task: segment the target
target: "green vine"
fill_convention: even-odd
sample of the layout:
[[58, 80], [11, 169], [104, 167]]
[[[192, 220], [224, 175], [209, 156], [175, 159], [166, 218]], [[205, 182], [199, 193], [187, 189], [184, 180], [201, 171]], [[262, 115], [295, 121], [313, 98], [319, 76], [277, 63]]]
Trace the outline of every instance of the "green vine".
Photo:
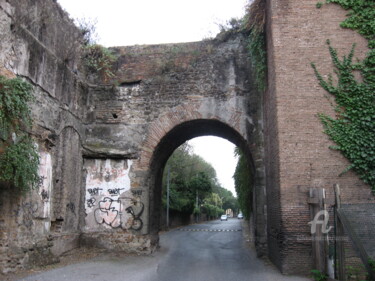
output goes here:
[[[327, 0], [326, 3], [335, 3], [341, 5], [344, 9], [349, 10], [348, 17], [345, 21], [341, 23], [342, 27], [356, 30], [368, 40], [369, 51], [366, 57], [363, 61], [353, 62], [354, 52], [354, 45], [349, 54], [341, 59], [338, 58], [337, 52], [327, 40], [330, 53], [338, 80], [338, 82], [334, 84], [331, 74], [326, 81], [317, 70], [313, 63], [312, 66], [318, 79], [320, 84], [324, 89], [335, 97], [336, 105], [336, 116], [332, 117], [325, 114], [318, 114], [325, 128], [325, 132], [336, 144], [332, 148], [340, 151], [352, 164], [343, 172], [353, 169], [365, 183], [369, 184], [375, 193], [375, 78], [375, 4], [374, 0]], [[356, 79], [355, 72], [361, 75], [360, 79]]]
[[240, 209], [243, 213], [246, 219], [249, 219], [252, 211], [252, 205], [248, 203], [252, 201], [252, 189], [253, 191], [252, 180], [253, 176], [247, 160], [244, 153], [239, 149], [241, 148], [236, 147], [234, 153], [238, 160], [233, 177], [235, 185], [236, 192], [238, 197], [238, 202]]
[[0, 181], [11, 183], [15, 186], [23, 190], [28, 190], [36, 186], [39, 180], [38, 170], [39, 164], [39, 158], [37, 150], [30, 136], [26, 131], [31, 126], [32, 122], [30, 110], [28, 105], [34, 98], [32, 94], [32, 86], [18, 78], [10, 79], [0, 76]]
[[10, 145], [6, 148], [4, 153], [0, 155], [0, 169], [1, 173], [0, 178], [2, 181], [11, 182], [17, 187], [23, 190], [28, 190], [36, 186], [39, 180], [38, 170], [39, 162], [39, 156], [36, 150], [35, 145], [31, 138], [27, 136], [23, 136], [14, 144]]
[[33, 97], [31, 93], [32, 88], [31, 85], [25, 82], [18, 78], [12, 79], [8, 79], [3, 76], [0, 76], [0, 124], [1, 132], [3, 135], [3, 139], [7, 139], [10, 133], [15, 130], [19, 130], [21, 125], [23, 124], [27, 126], [30, 126], [32, 122], [30, 112], [28, 105], [28, 102], [32, 101]]
[[254, 72], [255, 84], [258, 90], [262, 93], [266, 88], [267, 60], [265, 33], [264, 29], [265, 23], [265, 0], [256, 0], [251, 3], [247, 9], [247, 12], [244, 18], [243, 29], [248, 35], [248, 42], [247, 44], [248, 52], [252, 66]]
[[267, 65], [266, 60], [265, 41], [265, 37], [263, 32], [258, 32], [254, 30], [251, 30], [248, 40], [248, 48], [252, 66], [254, 70], [255, 84], [260, 92], [263, 92], [266, 88], [266, 79]]

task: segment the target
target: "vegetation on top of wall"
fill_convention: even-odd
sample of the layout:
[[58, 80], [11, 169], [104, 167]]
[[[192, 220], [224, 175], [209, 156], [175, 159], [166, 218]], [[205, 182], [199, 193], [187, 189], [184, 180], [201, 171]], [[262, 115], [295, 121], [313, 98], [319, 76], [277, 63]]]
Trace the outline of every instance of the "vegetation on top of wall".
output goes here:
[[[375, 8], [375, 1], [326, 0], [327, 3], [335, 3], [350, 11], [346, 20], [340, 24], [342, 27], [349, 28], [356, 30], [367, 39], [369, 40], [369, 51], [365, 59], [362, 61], [353, 62], [354, 52], [354, 45], [349, 54], [341, 59], [339, 58], [336, 50], [327, 41], [337, 77], [338, 82], [334, 83], [331, 74], [326, 81], [317, 70], [316, 66], [312, 64], [317, 77], [321, 86], [329, 93], [335, 97], [336, 104], [335, 108], [336, 112], [336, 116], [334, 117], [323, 114], [318, 114], [325, 128], [325, 132], [336, 144], [332, 148], [340, 151], [351, 163], [344, 172], [353, 169], [365, 183], [369, 184], [375, 193], [375, 91]], [[361, 75], [360, 79], [356, 78], [355, 71]]]
[[31, 115], [28, 103], [33, 101], [32, 86], [28, 83], [21, 80], [20, 78], [10, 79], [0, 76], [0, 181], [8, 182], [23, 190], [28, 190], [36, 186], [39, 180], [38, 172], [39, 162], [39, 156], [35, 145], [30, 136], [26, 131], [31, 127], [32, 122]]
[[238, 156], [238, 160], [234, 175], [233, 175], [235, 186], [236, 192], [238, 197], [238, 201], [239, 207], [246, 218], [249, 219], [251, 214], [252, 206], [252, 180], [251, 182], [252, 177], [251, 170], [244, 154], [237, 146], [234, 153], [237, 158]]
[[112, 71], [112, 65], [116, 60], [115, 56], [109, 49], [102, 46], [98, 44], [91, 44], [83, 47], [83, 55], [82, 57], [86, 66], [88, 71], [93, 74], [98, 73], [101, 78], [105, 81], [107, 81], [111, 78], [114, 77], [114, 73]]
[[256, 88], [262, 93], [266, 88], [267, 60], [265, 30], [265, 0], [253, 0], [247, 7], [245, 16], [241, 19], [232, 18], [225, 24], [219, 25], [220, 31], [217, 37], [219, 39], [224, 40], [232, 34], [241, 33], [245, 34], [247, 37], [247, 45], [248, 53], [252, 67]]
[[247, 11], [243, 21], [243, 31], [247, 34], [248, 38], [248, 42], [247, 46], [249, 55], [253, 69], [254, 73], [255, 83], [258, 90], [262, 93], [266, 88], [267, 60], [266, 46], [265, 29], [265, 0], [255, 0], [247, 7]]
[[82, 37], [82, 58], [85, 66], [88, 72], [94, 74], [98, 74], [101, 79], [106, 82], [111, 78], [114, 77], [114, 73], [112, 71], [112, 65], [116, 60], [116, 56], [107, 48], [101, 45], [96, 43], [97, 39], [96, 29], [95, 22], [85, 19], [76, 20], [78, 26], [81, 31]]

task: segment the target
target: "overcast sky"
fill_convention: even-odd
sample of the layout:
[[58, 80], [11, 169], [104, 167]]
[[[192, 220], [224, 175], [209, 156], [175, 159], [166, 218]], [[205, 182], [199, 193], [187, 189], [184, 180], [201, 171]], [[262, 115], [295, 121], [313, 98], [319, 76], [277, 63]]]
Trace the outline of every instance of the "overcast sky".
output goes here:
[[61, 6], [74, 18], [97, 19], [97, 31], [101, 38], [99, 42], [106, 47], [113, 46], [121, 46], [141, 44], [175, 43], [182, 42], [198, 41], [208, 37], [214, 37], [219, 30], [218, 25], [225, 23], [234, 17], [239, 18], [243, 16], [244, 12], [244, 8], [248, 0], [191, 0], [187, 1], [177, 0], [58, 0]]
[[[107, 47], [116, 46], [187, 42], [196, 41], [215, 36], [219, 31], [219, 25], [224, 24], [232, 18], [240, 18], [244, 15], [245, 7], [249, 0], [191, 0], [187, 1], [177, 0], [58, 0], [61, 6], [70, 14], [73, 19], [85, 19], [91, 21], [96, 21], [96, 31], [99, 37], [98, 43]], [[220, 183], [235, 194], [232, 176], [236, 165], [236, 160], [234, 156], [234, 145], [223, 139], [211, 137], [201, 137], [188, 142], [194, 146], [195, 153], [202, 156], [205, 160], [214, 166]]]
[[234, 150], [235, 146], [230, 142], [222, 138], [215, 137], [211, 136], [201, 137], [192, 139], [188, 143], [193, 146], [194, 153], [199, 155], [203, 158], [215, 168], [217, 175], [219, 181], [223, 187], [233, 192], [234, 196], [236, 193], [234, 187], [233, 176], [237, 162], [237, 160], [234, 156]]

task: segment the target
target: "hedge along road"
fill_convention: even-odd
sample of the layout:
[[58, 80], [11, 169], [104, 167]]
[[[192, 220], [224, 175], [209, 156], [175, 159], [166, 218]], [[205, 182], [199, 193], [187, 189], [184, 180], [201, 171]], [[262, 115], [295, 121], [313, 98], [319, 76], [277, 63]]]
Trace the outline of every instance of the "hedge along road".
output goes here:
[[234, 218], [227, 221], [218, 220], [180, 228], [161, 235], [160, 239], [161, 249], [150, 256], [104, 254], [85, 262], [67, 266], [23, 278], [18, 280], [38, 281], [87, 280], [93, 281], [100, 280], [109, 280], [114, 281], [121, 280], [144, 281], [187, 281], [191, 280], [198, 281], [237, 281], [251, 280], [256, 281], [301, 281], [310, 279], [300, 277], [284, 276], [277, 271], [274, 267], [257, 258], [254, 250], [246, 245], [242, 229], [242, 221]]

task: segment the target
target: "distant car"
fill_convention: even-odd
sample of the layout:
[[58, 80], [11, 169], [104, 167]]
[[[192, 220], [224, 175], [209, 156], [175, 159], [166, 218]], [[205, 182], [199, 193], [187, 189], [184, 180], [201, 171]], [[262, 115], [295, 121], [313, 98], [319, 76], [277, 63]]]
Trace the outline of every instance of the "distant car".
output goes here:
[[231, 218], [231, 215], [229, 214], [227, 214], [227, 218]]
[[239, 213], [241, 214], [238, 214], [237, 218], [239, 219], [243, 219], [243, 214]]
[[228, 220], [227, 215], [222, 215], [220, 219], [221, 221], [225, 221], [223, 220], [227, 221]]

